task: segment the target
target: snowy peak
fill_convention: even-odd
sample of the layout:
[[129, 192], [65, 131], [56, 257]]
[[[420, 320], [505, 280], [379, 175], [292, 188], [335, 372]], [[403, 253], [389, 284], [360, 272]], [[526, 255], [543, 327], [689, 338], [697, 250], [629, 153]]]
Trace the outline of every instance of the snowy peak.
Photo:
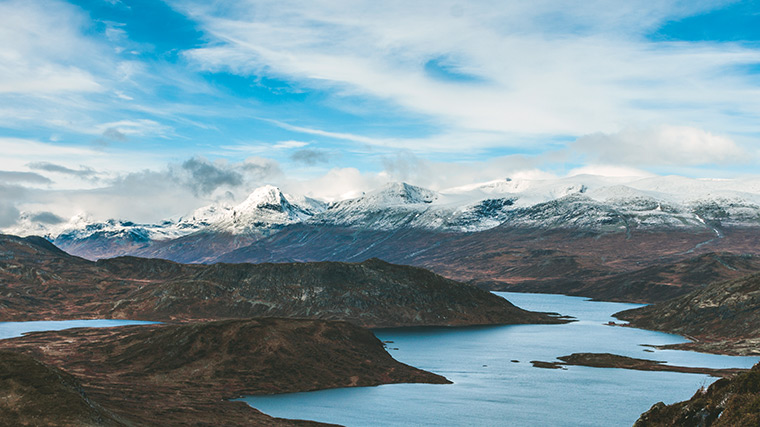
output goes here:
[[404, 183], [391, 183], [378, 190], [366, 194], [358, 198], [347, 200], [333, 204], [323, 213], [314, 217], [310, 222], [317, 224], [326, 224], [375, 229], [392, 229], [413, 226], [417, 226], [415, 221], [421, 214], [430, 209], [433, 204], [439, 197], [438, 193], [430, 190]]
[[401, 182], [397, 182], [388, 184], [379, 190], [367, 194], [359, 199], [363, 201], [382, 205], [427, 204], [433, 203], [439, 196], [437, 192], [420, 187]]
[[324, 209], [321, 203], [310, 203], [310, 199], [304, 198], [298, 202], [291, 202], [291, 198], [283, 193], [279, 188], [269, 185], [255, 189], [242, 203], [224, 212], [214, 220], [210, 228], [216, 231], [227, 232], [233, 234], [257, 234], [266, 235], [286, 225], [303, 221]]
[[244, 212], [254, 210], [267, 210], [277, 212], [283, 212], [292, 206], [280, 189], [271, 185], [267, 185], [256, 189], [248, 196], [249, 197], [235, 208], [236, 212]]
[[386, 206], [405, 205], [428, 204], [432, 203], [439, 198], [437, 192], [403, 182], [395, 182], [387, 184], [382, 188], [368, 193], [356, 199], [352, 199], [337, 203], [338, 205], [347, 203], [356, 205], [359, 204], [366, 206]]
[[195, 210], [188, 216], [180, 218], [178, 222], [179, 228], [186, 229], [196, 229], [208, 226], [220, 220], [226, 216], [231, 214], [233, 208], [228, 205], [208, 205]]

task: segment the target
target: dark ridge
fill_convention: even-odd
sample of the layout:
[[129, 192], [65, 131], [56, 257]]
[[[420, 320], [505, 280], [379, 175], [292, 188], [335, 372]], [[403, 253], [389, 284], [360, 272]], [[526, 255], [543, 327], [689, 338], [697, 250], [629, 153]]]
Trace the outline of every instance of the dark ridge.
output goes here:
[[[567, 279], [547, 280], [532, 283], [524, 282], [508, 285], [496, 283], [476, 283], [485, 288], [515, 291], [531, 291], [592, 297], [597, 300], [611, 301], [652, 303], [664, 301], [681, 296], [714, 282], [740, 277], [760, 270], [760, 257], [749, 254], [739, 254], [722, 252], [705, 254], [674, 262], [665, 262], [630, 271], [573, 281]], [[559, 276], [563, 271], [569, 276], [581, 270], [579, 266], [579, 257], [548, 253], [536, 254], [536, 259], [543, 257], [543, 261], [537, 261], [532, 267], [515, 270], [517, 275], [538, 277], [543, 272], [545, 277]]]
[[165, 260], [122, 257], [92, 262], [69, 256], [48, 256], [12, 240], [0, 240], [0, 285], [4, 288], [0, 296], [1, 320], [35, 320], [77, 318], [122, 318], [167, 321], [205, 320], [231, 318], [281, 317], [344, 320], [366, 327], [433, 326], [535, 323], [564, 323], [568, 320], [543, 313], [527, 312], [490, 293], [443, 277], [421, 268], [391, 264], [379, 259], [372, 259], [358, 263], [326, 262], [311, 263], [186, 265]]
[[44, 250], [48, 251], [64, 256], [68, 256], [70, 255], [60, 249], [52, 243], [46, 239], [38, 236], [30, 236], [23, 238], [23, 240], [40, 248]]

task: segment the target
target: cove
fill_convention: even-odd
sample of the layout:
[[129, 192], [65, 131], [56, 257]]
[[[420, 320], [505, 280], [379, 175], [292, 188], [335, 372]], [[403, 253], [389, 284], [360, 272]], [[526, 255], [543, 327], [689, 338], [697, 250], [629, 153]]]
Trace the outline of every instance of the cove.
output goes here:
[[578, 321], [564, 325], [520, 325], [456, 328], [404, 328], [375, 330], [375, 336], [387, 343], [388, 350], [398, 361], [443, 375], [455, 383], [451, 385], [402, 384], [373, 387], [347, 388], [268, 396], [252, 396], [239, 399], [270, 415], [283, 418], [305, 419], [351, 426], [629, 426], [658, 400], [670, 403], [690, 398], [700, 387], [709, 385], [717, 379], [705, 375], [664, 372], [652, 372], [570, 366], [565, 370], [549, 370], [532, 367], [530, 360], [555, 361], [556, 357], [578, 352], [606, 352], [647, 359], [662, 360], [674, 365], [719, 368], [739, 367], [748, 368], [759, 360], [755, 357], [735, 357], [669, 350], [646, 351], [642, 344], [660, 345], [686, 342], [681, 336], [630, 328], [606, 326], [613, 313], [641, 305], [590, 301], [584, 298], [542, 294], [498, 293], [520, 307], [530, 310], [555, 312], [576, 317]]

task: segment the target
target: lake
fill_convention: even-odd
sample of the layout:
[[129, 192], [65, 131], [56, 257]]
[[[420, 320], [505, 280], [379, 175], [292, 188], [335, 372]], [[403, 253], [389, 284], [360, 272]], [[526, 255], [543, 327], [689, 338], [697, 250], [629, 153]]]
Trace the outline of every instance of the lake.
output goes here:
[[672, 403], [690, 398], [700, 387], [709, 385], [717, 379], [704, 375], [570, 366], [565, 370], [551, 370], [532, 367], [530, 360], [554, 361], [556, 357], [578, 352], [608, 352], [627, 356], [665, 361], [675, 365], [719, 368], [738, 367], [749, 368], [759, 360], [755, 357], [736, 357], [668, 350], [644, 351], [642, 344], [660, 345], [686, 342], [681, 336], [630, 328], [606, 326], [613, 313], [641, 305], [590, 301], [584, 298], [542, 294], [496, 293], [527, 310], [558, 312], [576, 317], [579, 321], [564, 325], [519, 325], [459, 328], [408, 328], [375, 330], [375, 336], [388, 343], [388, 351], [398, 360], [413, 366], [440, 374], [453, 381], [451, 385], [403, 384], [374, 387], [348, 388], [269, 396], [254, 396], [241, 399], [263, 412], [276, 417], [313, 420], [355, 426], [629, 426], [656, 402]]

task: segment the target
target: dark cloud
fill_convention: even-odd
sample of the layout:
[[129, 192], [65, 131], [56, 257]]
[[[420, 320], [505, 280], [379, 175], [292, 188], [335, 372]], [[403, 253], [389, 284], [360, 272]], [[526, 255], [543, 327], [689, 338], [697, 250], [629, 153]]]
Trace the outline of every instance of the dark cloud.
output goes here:
[[42, 170], [44, 171], [58, 173], [75, 176], [83, 178], [91, 178], [97, 175], [97, 172], [91, 168], [82, 166], [78, 169], [73, 169], [57, 164], [46, 162], [34, 162], [27, 164], [27, 167], [36, 170]]
[[269, 178], [275, 175], [281, 174], [281, 171], [277, 162], [268, 159], [255, 157], [247, 159], [244, 163], [233, 166], [238, 168], [248, 177], [257, 180]]
[[184, 162], [181, 166], [182, 169], [190, 174], [190, 180], [188, 183], [195, 193], [205, 195], [209, 194], [218, 188], [225, 185], [235, 187], [243, 184], [243, 177], [241, 173], [232, 169], [223, 169], [217, 165], [202, 158], [193, 158]]
[[290, 159], [295, 162], [301, 163], [312, 166], [321, 163], [327, 163], [329, 160], [329, 156], [324, 151], [312, 149], [301, 149], [296, 151], [295, 151], [290, 155]]
[[2, 171], [0, 171], [0, 181], [7, 183], [18, 183], [47, 184], [51, 184], [52, 182], [50, 179], [39, 174], [30, 172]]
[[104, 139], [117, 141], [122, 142], [127, 141], [127, 136], [116, 128], [107, 128], [102, 135]]
[[4, 202], [0, 202], [0, 228], [8, 227], [16, 224], [19, 218], [20, 213], [18, 209], [10, 203]]
[[102, 132], [101, 136], [92, 141], [92, 145], [99, 147], [105, 147], [109, 146], [113, 142], [126, 142], [128, 139], [127, 135], [118, 129], [118, 128], [112, 127], [108, 128]]
[[62, 223], [66, 220], [51, 212], [40, 212], [34, 214], [29, 217], [31, 221], [40, 223], [53, 225]]

